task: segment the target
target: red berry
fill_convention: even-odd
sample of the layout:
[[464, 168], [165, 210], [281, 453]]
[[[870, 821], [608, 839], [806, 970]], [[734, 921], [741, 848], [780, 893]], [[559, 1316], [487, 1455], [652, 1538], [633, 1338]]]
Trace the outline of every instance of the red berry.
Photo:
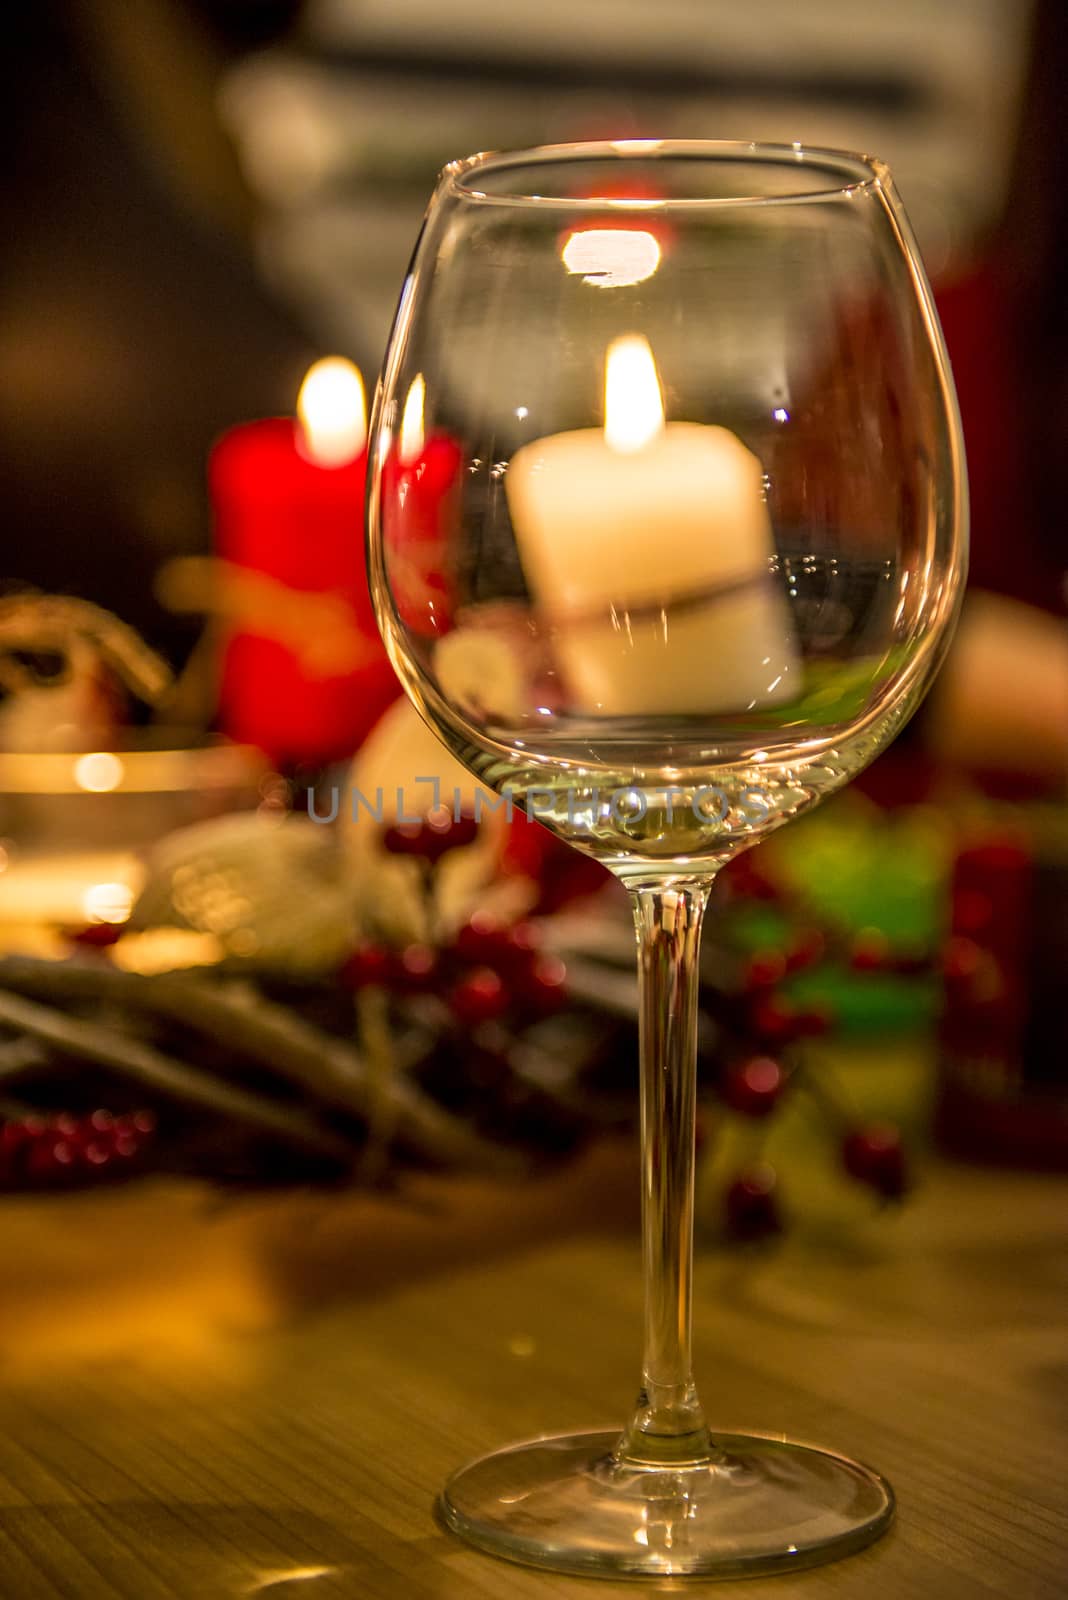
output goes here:
[[152, 1110], [142, 1109], [115, 1118], [113, 1136], [115, 1140], [131, 1138], [139, 1142], [154, 1135], [157, 1125], [157, 1116]]
[[850, 956], [850, 964], [854, 971], [873, 972], [884, 970], [887, 966], [889, 955], [889, 942], [885, 933], [873, 926], [860, 931], [854, 939]]
[[751, 1241], [772, 1235], [781, 1229], [781, 1219], [776, 1198], [777, 1179], [774, 1169], [766, 1164], [761, 1164], [739, 1175], [730, 1185], [725, 1195], [725, 1220], [728, 1231], [735, 1239]]
[[769, 1115], [777, 1102], [785, 1080], [781, 1065], [770, 1056], [754, 1056], [732, 1067], [726, 1077], [723, 1088], [724, 1099], [732, 1108], [745, 1115], [760, 1117]]
[[455, 952], [464, 960], [482, 963], [497, 958], [507, 944], [508, 930], [491, 912], [477, 909], [466, 924], [458, 931], [454, 943]]
[[542, 948], [542, 928], [534, 921], [524, 920], [513, 924], [507, 931], [507, 942], [509, 950], [515, 957], [521, 960], [537, 955]]
[[972, 939], [962, 936], [953, 936], [946, 943], [942, 958], [942, 969], [947, 985], [957, 989], [965, 990], [971, 985], [983, 962], [984, 951]]
[[743, 987], [747, 994], [770, 988], [779, 982], [786, 975], [787, 965], [785, 954], [777, 950], [767, 950], [757, 952], [750, 956], [743, 970]]
[[[70, 1141], [60, 1139], [51, 1144], [51, 1155], [54, 1166], [61, 1175], [75, 1166], [78, 1153]], [[48, 1141], [44, 1141], [47, 1148]]]
[[823, 957], [826, 950], [826, 941], [822, 932], [816, 927], [798, 928], [786, 953], [786, 965], [788, 973], [794, 973], [815, 966]]
[[750, 1024], [760, 1039], [772, 1045], [788, 1042], [795, 1034], [796, 1009], [790, 1001], [780, 994], [769, 993], [757, 1000], [750, 1010]]
[[402, 987], [417, 992], [424, 990], [433, 985], [438, 966], [438, 955], [435, 949], [427, 945], [413, 944], [406, 947], [401, 953], [395, 964], [396, 976]]
[[28, 1179], [39, 1181], [54, 1181], [67, 1175], [73, 1168], [75, 1161], [75, 1151], [70, 1142], [48, 1131], [29, 1145], [24, 1155], [22, 1169]]
[[1019, 839], [1007, 833], [1001, 837], [988, 838], [986, 842], [962, 850], [957, 860], [958, 873], [963, 869], [971, 875], [986, 879], [997, 874], [1017, 874], [1027, 869], [1031, 864], [1031, 855]]
[[112, 1140], [112, 1149], [115, 1157], [121, 1160], [128, 1160], [139, 1154], [141, 1147], [141, 1140], [137, 1134], [131, 1130], [119, 1128], [115, 1133]]
[[398, 823], [387, 828], [383, 836], [383, 846], [388, 853], [398, 855], [423, 855], [422, 844], [424, 829], [422, 821], [411, 823]]
[[567, 969], [563, 959], [553, 954], [547, 953], [536, 957], [524, 973], [519, 975], [517, 986], [520, 998], [539, 1012], [555, 1011], [566, 1002]]
[[891, 1125], [879, 1124], [854, 1130], [847, 1135], [843, 1143], [842, 1156], [846, 1171], [857, 1180], [864, 1183], [886, 1198], [901, 1198], [907, 1187], [907, 1172], [905, 1155], [898, 1130]]
[[791, 1022], [790, 1036], [794, 1038], [809, 1037], [821, 1037], [827, 1034], [833, 1026], [834, 1014], [832, 1009], [826, 1002], [814, 1002], [809, 1005], [796, 1011]]
[[389, 853], [420, 857], [432, 866], [448, 851], [470, 845], [477, 836], [478, 825], [474, 818], [465, 814], [456, 815], [447, 807], [440, 805], [415, 822], [398, 822], [386, 829], [383, 838], [384, 847]]
[[476, 909], [468, 922], [458, 932], [455, 942], [457, 953], [466, 959], [499, 962], [512, 965], [521, 964], [531, 959], [540, 949], [542, 940], [541, 931], [535, 922], [525, 920], [507, 926], [490, 912]]
[[386, 984], [393, 973], [394, 961], [392, 953], [380, 945], [365, 943], [356, 947], [341, 967], [340, 976], [344, 984], [352, 990], [358, 990], [365, 987]]
[[479, 967], [469, 973], [452, 987], [448, 997], [449, 1007], [457, 1021], [469, 1027], [500, 1017], [508, 1006], [510, 998], [499, 975], [490, 967]]
[[1, 1133], [4, 1144], [14, 1148], [20, 1148], [26, 1143], [42, 1136], [48, 1132], [48, 1123], [44, 1115], [30, 1113], [24, 1117], [6, 1122]]
[[458, 816], [443, 807], [428, 816], [427, 821], [437, 840], [439, 854], [443, 854], [447, 851], [469, 847], [478, 837], [479, 826], [474, 817], [462, 812]]
[[45, 1126], [43, 1118], [7, 1119], [0, 1128], [0, 1150], [8, 1152], [21, 1148], [32, 1134], [28, 1126], [32, 1120], [35, 1124], [35, 1132], [42, 1132]]
[[68, 930], [65, 935], [68, 941], [80, 947], [106, 949], [117, 943], [124, 933], [124, 925], [108, 922], [99, 922]]
[[35, 1142], [47, 1136], [48, 1130], [44, 1117], [32, 1113], [22, 1118], [6, 1121], [0, 1129], [0, 1180], [10, 1181], [21, 1176], [31, 1148]]

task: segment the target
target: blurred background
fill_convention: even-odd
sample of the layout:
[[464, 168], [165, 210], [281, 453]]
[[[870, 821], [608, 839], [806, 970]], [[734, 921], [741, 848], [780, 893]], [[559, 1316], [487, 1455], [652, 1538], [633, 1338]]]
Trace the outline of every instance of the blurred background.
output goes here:
[[[470, 1129], [472, 1096], [492, 1105], [483, 1131], [558, 1150], [618, 1115], [619, 1083], [598, 1078], [605, 1056], [634, 1034], [620, 972], [593, 971], [590, 937], [562, 916], [537, 962], [510, 933], [522, 917], [557, 918], [599, 886], [580, 861], [562, 861], [524, 824], [508, 840], [394, 836], [375, 860], [344, 850], [346, 879], [319, 830], [292, 814], [355, 754], [358, 774], [422, 770], [418, 731], [374, 724], [397, 692], [377, 646], [351, 529], [362, 500], [362, 466], [327, 496], [317, 557], [250, 532], [249, 507], [317, 497], [290, 442], [262, 420], [292, 417], [304, 373], [319, 356], [349, 357], [371, 388], [422, 209], [442, 163], [478, 149], [638, 135], [797, 141], [875, 152], [893, 167], [931, 274], [960, 390], [973, 498], [972, 588], [951, 662], [921, 719], [849, 796], [739, 865], [710, 982], [709, 1022], [723, 1105], [759, 1125], [817, 1036], [828, 1053], [898, 1054], [832, 1127], [884, 1128], [886, 1117], [971, 1155], [1058, 1165], [1068, 1149], [1065, 1015], [1068, 720], [1064, 507], [1068, 493], [1068, 210], [1061, 170], [1068, 11], [1059, 0], [807, 0], [544, 1], [533, 8], [451, 0], [40, 0], [11, 16], [0, 71], [10, 124], [0, 335], [0, 804], [0, 911], [12, 1010], [1, 1015], [9, 1061], [10, 1185], [81, 1180], [116, 1168], [116, 1154], [237, 1177], [346, 1170], [351, 1141], [376, 1149], [382, 1127], [313, 1065], [323, 1037], [255, 1036], [208, 1001], [195, 1039], [180, 997], [149, 1002], [113, 975], [252, 964], [263, 993], [336, 1041], [355, 1034], [363, 1060], [411, 1055], [424, 1093]], [[490, 882], [499, 921], [443, 960], [425, 925], [433, 896], [466, 909]], [[285, 630], [299, 594], [301, 634], [328, 637], [337, 596], [353, 608], [360, 642], [315, 674]], [[905, 1188], [896, 1132], [845, 1156], [847, 1174], [890, 1197]], [[152, 1042], [194, 1072], [165, 1092], [130, 1042], [129, 1012], [152, 1016]], [[778, 1226], [758, 1180], [727, 1209], [736, 1233]], [[36, 965], [75, 949], [91, 974], [64, 990]], [[473, 1155], [420, 1125], [406, 1132], [420, 1158]], [[235, 1116], [263, 1142], [229, 1146], [210, 1120]], [[411, 918], [375, 922], [386, 881]], [[141, 1116], [101, 1143], [86, 1118]], [[233, 816], [278, 828], [269, 850]], [[456, 1024], [483, 1032], [474, 1052], [448, 1031]], [[144, 1154], [163, 1107], [162, 1155]], [[556, 1013], [565, 965], [572, 1011]], [[101, 1041], [100, 1007], [122, 1024]], [[60, 1021], [18, 1010], [50, 1001]], [[217, 1079], [247, 1098], [220, 1102]], [[294, 1111], [312, 1119], [294, 1142]]]
[[153, 601], [153, 576], [162, 558], [210, 547], [205, 461], [210, 442], [232, 422], [292, 411], [299, 382], [313, 355], [339, 351], [374, 375], [425, 200], [444, 161], [475, 150], [623, 134], [792, 140], [877, 152], [892, 165], [937, 288], [965, 411], [973, 491], [976, 583], [1053, 608], [1062, 607], [1065, 395], [1065, 204], [1055, 165], [1064, 127], [1058, 92], [1066, 54], [1063, 7], [1023, 0], [903, 0], [891, 7], [848, 0], [671, 1], [653, 9], [635, 0], [614, 4], [609, 28], [600, 5], [558, 0], [516, 11], [468, 0], [442, 5], [413, 0], [139, 0], [44, 0], [13, 19], [2, 70], [15, 141], [9, 156], [0, 371], [0, 461], [7, 577], [100, 600], [172, 653], [189, 646], [191, 631]]

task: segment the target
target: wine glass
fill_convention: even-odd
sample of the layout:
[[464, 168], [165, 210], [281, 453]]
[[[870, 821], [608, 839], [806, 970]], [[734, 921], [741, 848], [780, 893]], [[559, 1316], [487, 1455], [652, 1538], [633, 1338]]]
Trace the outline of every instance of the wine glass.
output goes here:
[[768, 1434], [725, 1435], [707, 1424], [690, 1369], [698, 941], [711, 883], [723, 863], [848, 782], [896, 735], [930, 684], [950, 636], [965, 573], [966, 492], [960, 428], [950, 372], [924, 271], [888, 170], [877, 159], [791, 145], [643, 140], [554, 147], [458, 160], [441, 173], [400, 299], [373, 416], [368, 508], [370, 585], [383, 634], [400, 679], [419, 711], [501, 807], [515, 804], [616, 873], [632, 898], [639, 950], [645, 1357], [636, 1409], [625, 1428], [538, 1439], [499, 1450], [457, 1471], [439, 1501], [444, 1522], [476, 1545], [522, 1562], [580, 1573], [730, 1575], [802, 1567], [859, 1549], [892, 1519], [893, 1493], [880, 1475], [831, 1451]]

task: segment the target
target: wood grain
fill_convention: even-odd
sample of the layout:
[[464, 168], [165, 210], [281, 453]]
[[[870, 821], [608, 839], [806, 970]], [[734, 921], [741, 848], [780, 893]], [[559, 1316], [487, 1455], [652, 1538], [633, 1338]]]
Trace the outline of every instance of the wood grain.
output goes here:
[[[426, 1178], [394, 1196], [285, 1194], [224, 1202], [194, 1184], [143, 1184], [107, 1194], [0, 1201], [0, 1595], [5, 1600], [203, 1600], [234, 1596], [434, 1600], [604, 1596], [709, 1589], [705, 1583], [610, 1583], [537, 1573], [471, 1552], [435, 1524], [431, 1503], [447, 1472], [468, 1457], [520, 1436], [621, 1421], [633, 1396], [639, 1305], [629, 1149], [602, 1147], [566, 1175], [516, 1188]], [[697, 1356], [706, 1405], [720, 1426], [784, 1431], [862, 1456], [889, 1475], [900, 1497], [897, 1526], [876, 1547], [836, 1565], [718, 1592], [783, 1600], [979, 1600], [995, 1594], [1030, 1600], [1063, 1595], [1066, 1537], [1063, 1441], [1066, 1185], [1058, 1179], [937, 1167], [903, 1213], [792, 1236], [771, 1254], [703, 1253], [697, 1271]]]

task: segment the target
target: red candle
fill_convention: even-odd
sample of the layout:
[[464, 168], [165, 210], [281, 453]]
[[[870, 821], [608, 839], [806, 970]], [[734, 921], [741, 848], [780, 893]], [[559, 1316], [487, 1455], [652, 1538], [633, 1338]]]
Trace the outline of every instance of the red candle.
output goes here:
[[300, 393], [300, 420], [268, 419], [233, 428], [213, 449], [209, 471], [217, 553], [223, 562], [224, 610], [231, 627], [223, 660], [220, 705], [222, 726], [232, 738], [261, 746], [276, 762], [319, 764], [349, 756], [399, 690], [374, 621], [365, 575], [363, 507], [366, 470], [366, 420], [362, 381], [352, 364], [332, 359], [313, 366]]
[[449, 575], [448, 548], [452, 522], [459, 509], [459, 489], [462, 454], [456, 440], [439, 433], [424, 437], [425, 384], [421, 374], [414, 379], [406, 399], [397, 446], [384, 465], [382, 493], [385, 542], [388, 553], [391, 586], [399, 616], [406, 628], [426, 637], [442, 636], [452, 627], [455, 599]]

